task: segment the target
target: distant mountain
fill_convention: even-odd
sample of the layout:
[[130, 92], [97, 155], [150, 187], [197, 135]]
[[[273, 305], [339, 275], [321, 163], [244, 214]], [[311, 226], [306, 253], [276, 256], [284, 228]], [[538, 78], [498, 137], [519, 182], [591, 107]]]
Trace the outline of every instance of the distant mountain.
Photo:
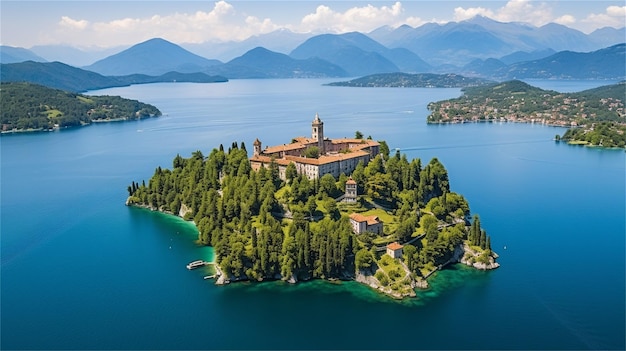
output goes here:
[[306, 40], [314, 35], [310, 33], [295, 33], [287, 29], [280, 29], [269, 33], [252, 36], [242, 41], [234, 42], [235, 41], [215, 43], [210, 42], [195, 44], [181, 44], [181, 46], [202, 56], [207, 57], [211, 57], [226, 62], [238, 57], [257, 47], [263, 47], [271, 51], [287, 54]]
[[47, 62], [47, 60], [41, 57], [29, 50], [23, 48], [7, 46], [0, 46], [0, 63], [16, 63], [28, 61], [43, 62]]
[[394, 30], [384, 27], [370, 33], [371, 37], [389, 48], [406, 48], [417, 54], [432, 65], [436, 66], [447, 64], [462, 66], [476, 59], [498, 58], [520, 51], [530, 52], [549, 49], [560, 51], [566, 50], [584, 52], [591, 51], [623, 42], [626, 38], [624, 29], [606, 29], [599, 33], [587, 35], [577, 30], [553, 23], [538, 27], [523, 23], [502, 23], [485, 17], [477, 16], [469, 20], [444, 24], [428, 23], [416, 28], [401, 26]]
[[538, 60], [547, 57], [556, 53], [557, 52], [551, 49], [545, 49], [543, 50], [537, 50], [530, 52], [521, 51], [517, 51], [511, 54], [503, 56], [499, 60], [505, 64], [509, 65], [514, 63], [527, 61]]
[[305, 58], [318, 57], [338, 65], [347, 71], [350, 75], [355, 76], [378, 73], [404, 71], [411, 72], [423, 72], [430, 71], [431, 67], [416, 54], [404, 48], [390, 49], [361, 33], [352, 32], [338, 35], [332, 34], [319, 35], [309, 39], [292, 51], [290, 56], [301, 59]]
[[391, 72], [399, 71], [400, 69], [390, 61], [376, 52], [376, 45], [380, 46], [384, 49], [381, 45], [361, 34], [362, 37], [355, 35], [358, 33], [349, 33], [350, 35], [345, 35], [325, 34], [312, 37], [296, 48], [290, 54], [291, 58], [304, 59], [316, 57], [329, 61], [343, 68], [351, 76], [359, 76], [376, 73]]
[[91, 90], [124, 85], [114, 78], [110, 77], [106, 77], [94, 72], [84, 70], [58, 62], [46, 63], [28, 61], [23, 63], [3, 64], [0, 67], [0, 78], [2, 82], [27, 82], [67, 91], [76, 92]]
[[234, 59], [225, 64], [211, 67], [206, 71], [212, 74], [217, 74], [226, 76], [232, 78], [301, 78], [324, 77], [344, 77], [348, 75], [342, 68], [319, 58], [314, 58], [301, 60], [292, 58], [284, 54], [274, 52], [261, 47], [257, 47]]
[[425, 73], [419, 74], [397, 73], [381, 73], [367, 76], [343, 82], [339, 82], [329, 83], [330, 86], [363, 87], [392, 87], [413, 88], [417, 87], [438, 88], [462, 88], [485, 85], [494, 83], [493, 81], [477, 78], [470, 78], [454, 74], [439, 74]]
[[603, 49], [586, 53], [567, 51], [563, 51], [539, 60], [516, 63], [494, 73], [495, 78], [516, 79], [536, 78], [541, 79], [626, 79], [626, 44], [619, 44]]
[[86, 49], [76, 48], [65, 45], [41, 45], [30, 47], [31, 51], [51, 62], [55, 61], [62, 62], [75, 67], [81, 67], [89, 65], [97, 61], [119, 52], [128, 48], [128, 46], [123, 46], [101, 49], [103, 48]]
[[485, 60], [477, 59], [464, 66], [463, 68], [458, 71], [463, 74], [472, 77], [491, 77], [496, 72], [506, 69], [507, 65], [500, 60], [491, 58]]
[[176, 72], [169, 72], [160, 76], [150, 76], [137, 74], [126, 76], [104, 76], [97, 73], [70, 66], [60, 62], [42, 63], [28, 61], [26, 62], [0, 65], [0, 78], [2, 82], [26, 82], [71, 92], [77, 92], [138, 84], [161, 82], [196, 82], [201, 83], [226, 82], [226, 78], [219, 76], [212, 76], [202, 73], [185, 74]]
[[592, 32], [588, 36], [593, 42], [600, 45], [600, 47], [606, 47], [614, 45], [614, 44], [626, 42], [626, 27], [624, 27], [617, 29], [610, 27], [603, 27]]
[[217, 60], [210, 60], [197, 55], [190, 52], [177, 45], [163, 39], [155, 38], [135, 45], [119, 53], [98, 61], [83, 68], [105, 75], [112, 75], [117, 76], [135, 74], [160, 75], [171, 71], [175, 71], [183, 73], [190, 73], [203, 71], [212, 66], [222, 63]]
[[598, 98], [609, 98], [622, 101], [626, 100], [626, 82], [622, 80], [622, 82], [615, 84], [603, 86], [582, 91], [577, 94], [587, 96], [594, 96]]

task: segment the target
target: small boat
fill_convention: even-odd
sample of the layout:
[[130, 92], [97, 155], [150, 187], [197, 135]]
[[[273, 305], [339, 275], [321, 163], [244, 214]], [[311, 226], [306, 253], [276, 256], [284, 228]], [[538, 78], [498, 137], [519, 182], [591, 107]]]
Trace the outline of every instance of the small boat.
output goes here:
[[206, 263], [205, 261], [201, 260], [197, 260], [192, 262], [187, 265], [187, 269], [191, 270], [205, 265]]

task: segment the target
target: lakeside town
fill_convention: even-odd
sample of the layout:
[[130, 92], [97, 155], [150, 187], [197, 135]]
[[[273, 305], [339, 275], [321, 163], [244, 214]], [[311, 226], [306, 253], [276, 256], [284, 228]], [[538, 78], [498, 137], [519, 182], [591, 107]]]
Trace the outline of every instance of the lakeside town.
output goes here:
[[624, 123], [626, 114], [624, 108], [624, 91], [625, 83], [616, 84], [584, 92], [572, 93], [561, 93], [541, 89], [520, 81], [509, 81], [484, 87], [468, 88], [464, 90], [464, 95], [458, 98], [429, 103], [428, 108], [431, 112], [427, 119], [428, 123], [458, 123], [492, 121], [530, 123], [539, 123], [553, 126], [572, 127], [584, 125], [591, 121], [614, 121]]

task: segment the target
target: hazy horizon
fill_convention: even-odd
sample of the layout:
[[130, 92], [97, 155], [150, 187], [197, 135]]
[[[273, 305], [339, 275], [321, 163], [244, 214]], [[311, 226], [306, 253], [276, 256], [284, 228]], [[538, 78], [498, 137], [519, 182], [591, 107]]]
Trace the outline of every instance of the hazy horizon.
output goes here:
[[549, 23], [561, 24], [587, 34], [604, 27], [622, 28], [626, 19], [626, 8], [623, 1], [552, 1], [544, 2], [524, 0], [498, 1], [369, 1], [333, 1], [329, 2], [311, 1], [221, 1], [213, 2], [191, 1], [178, 2], [168, 1], [134, 1], [126, 2], [111, 0], [107, 1], [1, 1], [1, 45], [28, 48], [46, 45], [65, 45], [83, 49], [105, 49], [132, 45], [157, 37], [179, 44], [215, 43], [237, 41], [283, 29], [298, 33], [344, 33], [354, 31], [367, 33], [383, 26], [397, 27], [404, 24], [415, 27], [428, 23], [460, 22], [479, 15], [501, 22], [520, 22], [539, 27]]

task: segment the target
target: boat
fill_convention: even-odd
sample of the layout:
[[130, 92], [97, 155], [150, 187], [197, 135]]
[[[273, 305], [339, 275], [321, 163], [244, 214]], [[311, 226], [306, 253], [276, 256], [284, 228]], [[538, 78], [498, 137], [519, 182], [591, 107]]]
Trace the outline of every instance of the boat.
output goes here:
[[201, 260], [198, 260], [191, 262], [188, 264], [187, 265], [187, 269], [191, 270], [205, 265], [206, 263], [205, 261]]

